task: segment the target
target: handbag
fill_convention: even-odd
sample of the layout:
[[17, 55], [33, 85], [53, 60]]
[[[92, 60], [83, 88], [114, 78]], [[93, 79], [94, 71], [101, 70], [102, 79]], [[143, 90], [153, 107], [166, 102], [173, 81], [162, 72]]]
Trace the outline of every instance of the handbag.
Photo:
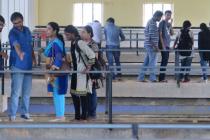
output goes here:
[[[57, 71], [70, 71], [71, 69], [71, 57], [68, 55], [64, 53], [62, 61], [62, 65], [59, 70], [54, 70]], [[55, 73], [53, 74], [55, 77], [62, 76], [66, 75], [66, 73], [65, 73]], [[54, 57], [51, 57], [51, 66], [52, 66], [54, 61], [55, 61]], [[54, 49], [52, 49], [52, 56], [54, 56]]]

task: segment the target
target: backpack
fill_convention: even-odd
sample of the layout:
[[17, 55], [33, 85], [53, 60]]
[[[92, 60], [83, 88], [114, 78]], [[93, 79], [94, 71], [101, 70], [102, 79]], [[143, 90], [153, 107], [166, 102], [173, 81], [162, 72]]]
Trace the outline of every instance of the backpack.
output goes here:
[[[181, 33], [179, 40], [178, 47], [177, 46], [178, 50], [192, 50], [193, 42], [189, 34], [189, 32], [190, 30], [183, 29], [182, 28]], [[193, 51], [179, 51], [179, 54], [182, 56], [190, 56], [192, 52]]]
[[98, 60], [100, 64], [102, 70], [106, 70], [106, 62], [103, 56], [103, 50], [102, 52], [101, 47], [99, 47], [98, 56]]

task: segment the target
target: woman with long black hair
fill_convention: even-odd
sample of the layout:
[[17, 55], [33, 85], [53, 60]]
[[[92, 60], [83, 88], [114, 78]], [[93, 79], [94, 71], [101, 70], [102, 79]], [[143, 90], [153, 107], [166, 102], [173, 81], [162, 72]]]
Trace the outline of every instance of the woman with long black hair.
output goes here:
[[[47, 69], [54, 70], [60, 70], [64, 62], [63, 60], [66, 54], [64, 44], [65, 46], [65, 43], [62, 35], [60, 34], [59, 33], [59, 26], [58, 24], [54, 22], [49, 22], [51, 23], [48, 23], [46, 31], [47, 32], [47, 36], [50, 40], [49, 44], [48, 45], [44, 52], [44, 55], [49, 58], [50, 58], [50, 63], [48, 64]], [[56, 119], [51, 120], [51, 122], [54, 122], [65, 121], [65, 116], [64, 118], [65, 112], [65, 94], [67, 93], [68, 83], [68, 75], [66, 74], [64, 75], [58, 75], [49, 77], [50, 79], [48, 83], [48, 92], [52, 92], [53, 94], [54, 105], [55, 107]]]
[[[87, 120], [88, 110], [88, 104], [87, 93], [92, 93], [92, 82], [88, 75], [88, 71], [90, 71], [91, 67], [95, 62], [95, 53], [89, 47], [86, 42], [82, 41], [80, 37], [78, 31], [74, 26], [70, 25], [69, 25], [64, 29], [65, 35], [67, 40], [71, 41], [71, 52], [73, 68], [74, 71], [77, 71], [77, 73], [73, 73], [71, 79], [71, 87], [70, 92], [72, 96], [73, 101], [75, 110], [75, 120]], [[80, 111], [80, 106], [82, 109], [82, 111]]]

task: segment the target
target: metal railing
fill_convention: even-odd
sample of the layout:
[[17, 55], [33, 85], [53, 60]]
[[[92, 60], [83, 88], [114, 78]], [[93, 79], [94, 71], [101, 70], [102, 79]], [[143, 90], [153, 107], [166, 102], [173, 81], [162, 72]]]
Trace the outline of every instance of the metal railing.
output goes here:
[[181, 129], [196, 130], [200, 130], [204, 129], [205, 130], [210, 129], [210, 125], [208, 124], [139, 124], [135, 123], [137, 124], [0, 124], [0, 129], [29, 129], [27, 130], [34, 129], [76, 129], [107, 129], [111, 131], [119, 129], [122, 130], [122, 129], [125, 130], [127, 129], [131, 131], [131, 136], [132, 138], [137, 140], [141, 139], [141, 134], [138, 132], [144, 129]]
[[[112, 116], [113, 118], [112, 105], [112, 81], [113, 73], [118, 72], [114, 69], [118, 68], [115, 66], [111, 67], [109, 67], [109, 69], [102, 71], [91, 71], [88, 73], [105, 73], [106, 75], [106, 98], [106, 102], [105, 106], [106, 108], [105, 113], [109, 114], [108, 115], [108, 123], [111, 124], [113, 123]], [[170, 52], [175, 52], [175, 63], [174, 67], [169, 68], [167, 67], [143, 67], [146, 68], [153, 69], [157, 72], [165, 73], [172, 72], [175, 74], [177, 82], [177, 87], [180, 87], [180, 83], [179, 74], [182, 73], [181, 68], [191, 68], [193, 67], [181, 67], [179, 66], [180, 60], [178, 51], [190, 51], [188, 50], [170, 50]], [[5, 94], [4, 89], [5, 85], [4, 78], [5, 80], [4, 75], [6, 73], [24, 73], [39, 74], [43, 75], [47, 73], [65, 73], [67, 74], [78, 73], [80, 72], [74, 71], [55, 71], [39, 70], [33, 71], [35, 70], [29, 71], [13, 71], [6, 69], [7, 70], [0, 71], [0, 74], [4, 74], [2, 76], [2, 94]], [[136, 50], [126, 49], [102, 49], [100, 50], [105, 52], [109, 51], [134, 51]], [[136, 72], [135, 72], [128, 70], [121, 70], [121, 72], [128, 73], [133, 73], [138, 74], [137, 70]], [[191, 71], [192, 74], [196, 72], [202, 68], [193, 68]], [[195, 53], [206, 51], [210, 51], [210, 50], [191, 50]], [[4, 44], [7, 45], [2, 49], [5, 51], [7, 51], [11, 48], [8, 48], [8, 44]], [[160, 68], [168, 68], [168, 70], [166, 71], [160, 71]], [[206, 74], [209, 74], [209, 67], [205, 67], [208, 71], [207, 70]], [[5, 65], [5, 68], [9, 68], [7, 67], [9, 66]], [[4, 63], [7, 64], [6, 62]], [[141, 51], [143, 51], [142, 49]], [[202, 75], [201, 73], [200, 75]]]

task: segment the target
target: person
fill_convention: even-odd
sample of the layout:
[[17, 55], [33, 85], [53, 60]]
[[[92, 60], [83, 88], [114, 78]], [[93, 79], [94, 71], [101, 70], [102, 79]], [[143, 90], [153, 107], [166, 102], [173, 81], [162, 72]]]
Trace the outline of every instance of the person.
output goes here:
[[210, 21], [209, 23], [209, 31], [210, 29]]
[[32, 70], [32, 67], [33, 63], [36, 64], [35, 57], [32, 45], [32, 37], [29, 28], [23, 25], [23, 18], [22, 14], [18, 12], [14, 12], [11, 16], [11, 21], [13, 24], [13, 28], [10, 30], [9, 35], [9, 41], [11, 46], [10, 59], [10, 70], [15, 72], [11, 74], [11, 92], [10, 109], [9, 120], [11, 121], [15, 121], [16, 119], [16, 115], [18, 107], [19, 97], [21, 95], [22, 95], [21, 106], [21, 115], [20, 117], [26, 121], [34, 121], [30, 118], [29, 111], [30, 99], [32, 84], [32, 74], [30, 73], [22, 73], [17, 71], [28, 71]]
[[[45, 48], [44, 54], [45, 56], [51, 59], [51, 63], [48, 64], [48, 69], [56, 71], [57, 70], [61, 69], [63, 62], [63, 60], [66, 54], [65, 49], [65, 43], [62, 35], [60, 34], [59, 33], [59, 25], [55, 22], [49, 22], [47, 26], [46, 32], [47, 36], [50, 40], [46, 49]], [[48, 82], [48, 92], [53, 92], [53, 97], [56, 115], [56, 119], [50, 120], [50, 122], [56, 122], [65, 121], [65, 116], [64, 118], [65, 112], [65, 94], [67, 93], [68, 83], [68, 75], [67, 74], [61, 75], [50, 77], [53, 78], [53, 84], [51, 83], [52, 81]]]
[[[198, 35], [198, 50], [202, 50], [199, 52], [200, 60], [200, 64], [202, 68], [203, 75], [202, 78], [202, 82], [203, 80], [206, 84], [208, 82], [207, 71], [208, 61], [209, 63], [210, 57], [210, 51], [209, 53], [210, 47], [210, 31], [206, 24], [205, 23], [201, 23], [200, 26], [200, 30], [201, 30]], [[209, 50], [207, 51], [204, 50]]]
[[92, 38], [94, 42], [95, 40], [95, 42], [98, 46], [99, 49], [98, 54], [98, 58], [97, 58], [100, 63], [103, 70], [106, 70], [107, 66], [106, 67], [106, 62], [103, 55], [102, 44], [102, 28], [101, 24], [98, 20], [94, 20], [93, 22], [88, 25], [91, 26], [93, 31], [93, 36]]
[[[174, 33], [172, 26], [172, 23], [173, 19], [171, 19], [172, 13], [170, 10], [166, 10], [168, 11], [165, 11], [165, 19], [162, 20], [159, 24], [159, 32], [160, 36], [159, 43], [159, 48], [161, 51], [161, 56], [162, 58], [161, 63], [160, 67], [161, 65], [159, 77], [159, 82], [167, 82], [167, 80], [165, 78], [166, 67], [167, 67], [169, 56], [169, 51], [170, 47], [171, 37]], [[171, 20], [171, 23], [168, 21]]]
[[93, 32], [93, 38], [92, 36], [93, 42], [94, 40], [96, 44], [97, 42], [98, 47], [101, 48], [102, 38], [102, 28], [101, 24], [98, 20], [94, 20], [93, 22], [89, 24], [92, 28]]
[[[117, 67], [117, 74], [116, 76], [114, 72], [113, 74], [113, 80], [121, 80], [121, 77], [122, 75], [120, 71], [121, 71], [120, 56], [120, 51], [116, 51], [116, 49], [121, 49], [120, 48], [120, 37], [122, 42], [123, 41], [125, 40], [125, 37], [122, 31], [119, 27], [115, 25], [115, 21], [114, 18], [111, 17], [107, 19], [107, 23], [104, 28], [104, 31], [106, 43], [106, 49], [115, 49], [114, 51], [107, 50], [106, 55], [108, 61], [109, 67], [114, 67], [113, 66], [113, 63], [114, 59]], [[110, 69], [113, 70], [112, 68]], [[119, 79], [116, 79], [117, 78]]]
[[[183, 26], [181, 30], [179, 31], [175, 40], [173, 48], [178, 49], [180, 57], [181, 57], [181, 67], [179, 77], [179, 81], [184, 82], [188, 82], [190, 81], [189, 74], [192, 61], [193, 56], [192, 49], [193, 51], [194, 37], [193, 32], [190, 30], [191, 26], [191, 22], [188, 20], [187, 20], [183, 22]], [[188, 50], [190, 51], [187, 51]]]
[[[84, 121], [86, 121], [88, 116], [88, 106], [87, 93], [92, 93], [92, 82], [90, 78], [88, 76], [88, 72], [93, 64], [95, 63], [95, 54], [87, 44], [87, 43], [81, 40], [78, 30], [72, 25], [69, 25], [65, 28], [64, 32], [67, 40], [72, 42], [71, 43], [71, 54], [72, 58], [73, 70], [78, 72], [72, 74], [71, 83], [71, 87], [70, 91], [73, 101], [75, 112], [75, 116], [74, 120], [79, 121], [79, 120]], [[81, 115], [80, 109], [80, 105], [81, 104], [82, 109], [82, 113]]]
[[[2, 49], [1, 44], [3, 44], [1, 43], [1, 33], [5, 24], [5, 20], [4, 17], [0, 15], [0, 59], [1, 59], [1, 62], [2, 62], [2, 57], [6, 59], [8, 58], [8, 55], [6, 53], [2, 52], [1, 48]], [[2, 69], [2, 65], [1, 65], [1, 69]], [[1, 63], [2, 64], [2, 63]]]
[[[8, 58], [7, 54], [2, 51], [2, 47], [1, 44], [2, 46], [1, 39], [1, 33], [5, 24], [5, 20], [3, 16], [0, 15], [0, 70], [4, 70], [4, 62], [3, 58], [7, 59]], [[5, 74], [0, 74], [1, 78], [3, 78], [3, 75]], [[0, 123], [2, 121], [0, 118]]]
[[[91, 119], [95, 119], [96, 117], [97, 100], [97, 94], [96, 90], [98, 87], [97, 88], [98, 83], [97, 79], [93, 80], [92, 79], [93, 84], [92, 91], [92, 93], [89, 93], [88, 96], [88, 118]], [[92, 38], [94, 35], [92, 34], [94, 34], [91, 26], [87, 25], [88, 26], [83, 27], [81, 31], [81, 39], [85, 41], [90, 48], [95, 52], [96, 58], [97, 60], [98, 58], [98, 56], [99, 48], [97, 44]]]
[[159, 38], [159, 34], [157, 24], [161, 19], [163, 15], [164, 14], [160, 11], [156, 11], [153, 16], [148, 22], [146, 28], [145, 26], [144, 34], [145, 36], [144, 47], [146, 50], [146, 55], [144, 60], [144, 64], [142, 66], [140, 70], [140, 72], [137, 79], [138, 82], [147, 82], [145, 79], [145, 73], [148, 67], [150, 70], [150, 76], [149, 80], [152, 82], [157, 82], [156, 76], [154, 71], [156, 66], [157, 56], [157, 52], [159, 51], [158, 44]]

